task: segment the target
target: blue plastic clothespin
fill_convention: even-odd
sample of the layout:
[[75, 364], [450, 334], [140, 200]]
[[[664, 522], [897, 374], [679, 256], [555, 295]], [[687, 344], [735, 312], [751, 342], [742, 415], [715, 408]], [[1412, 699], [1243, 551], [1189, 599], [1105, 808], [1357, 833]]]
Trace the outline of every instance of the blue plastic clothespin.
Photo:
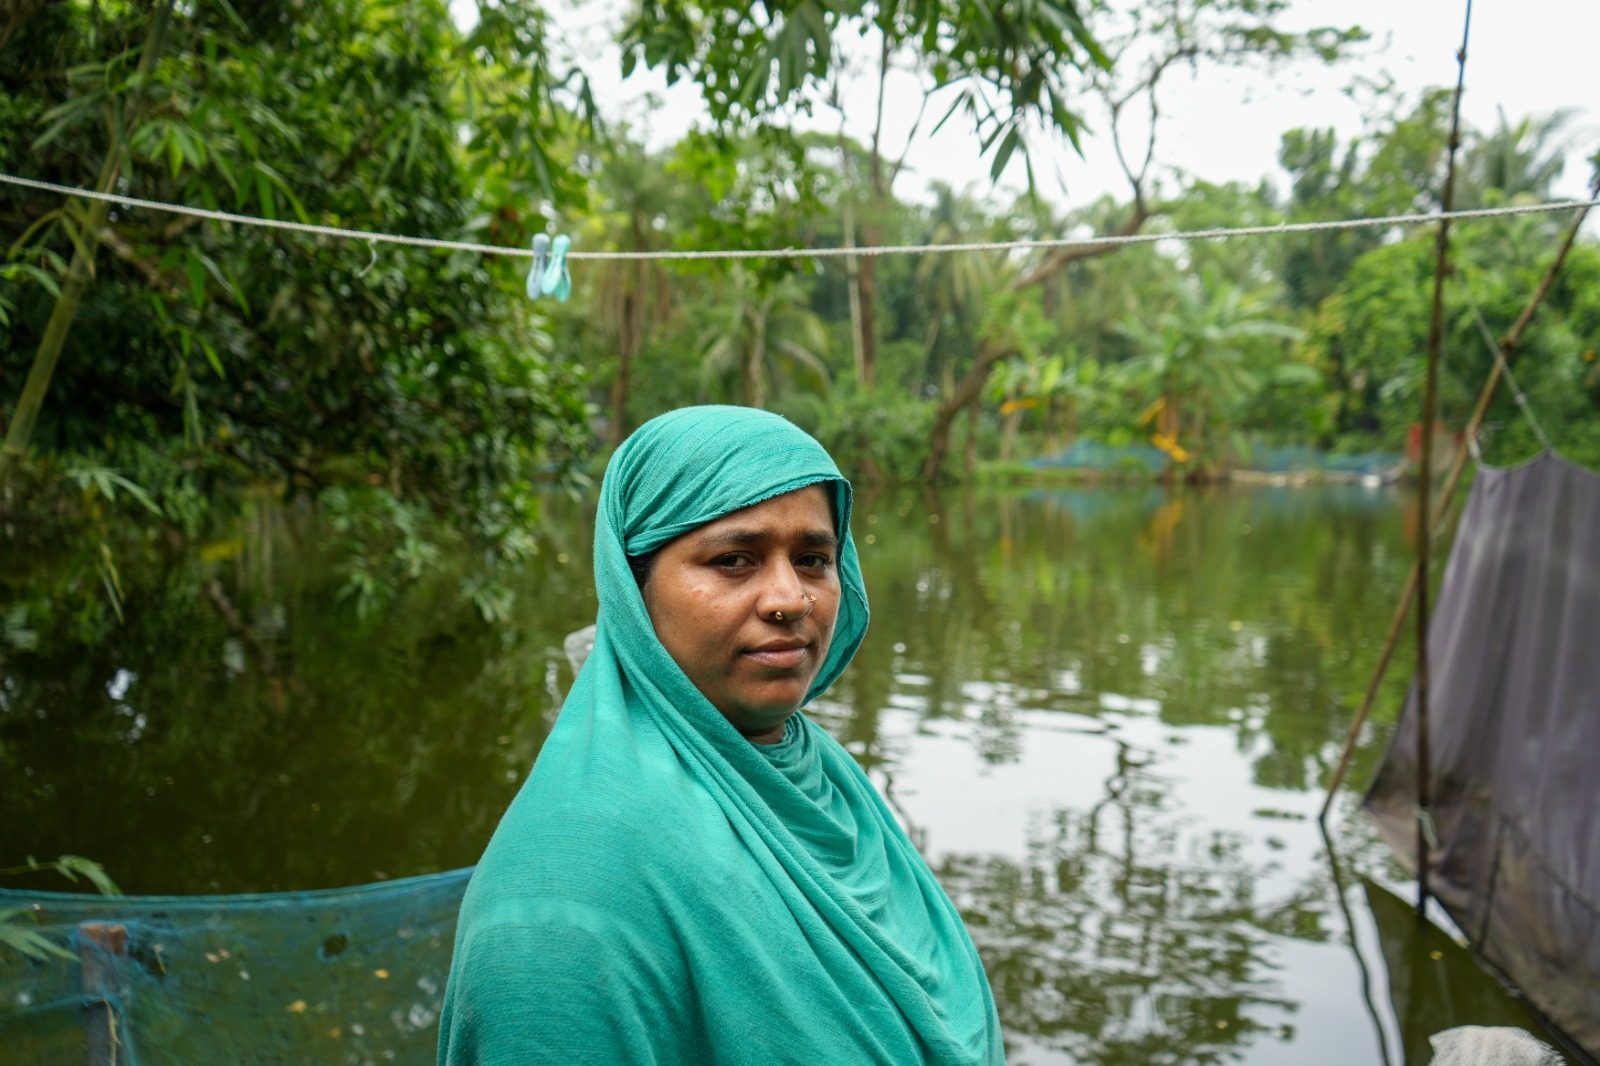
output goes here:
[[543, 233], [534, 235], [532, 240], [533, 262], [526, 283], [526, 293], [529, 299], [536, 299], [540, 294], [540, 286], [549, 262], [550, 246], [550, 238]]
[[540, 284], [540, 292], [544, 295], [551, 295], [561, 302], [566, 302], [570, 294], [571, 288], [570, 274], [566, 258], [571, 245], [571, 239], [565, 235], [557, 235], [551, 247], [549, 263], [545, 269]]

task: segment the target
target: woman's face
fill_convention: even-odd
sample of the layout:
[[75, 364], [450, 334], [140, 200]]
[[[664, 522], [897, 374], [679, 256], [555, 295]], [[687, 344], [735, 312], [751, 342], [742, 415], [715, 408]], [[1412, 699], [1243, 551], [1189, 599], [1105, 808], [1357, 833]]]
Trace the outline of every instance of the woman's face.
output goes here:
[[642, 591], [655, 631], [667, 651], [704, 695], [743, 734], [759, 744], [781, 740], [784, 724], [801, 704], [826, 656], [839, 608], [838, 547], [828, 495], [819, 484], [788, 493], [725, 516], [679, 537], [660, 549]]

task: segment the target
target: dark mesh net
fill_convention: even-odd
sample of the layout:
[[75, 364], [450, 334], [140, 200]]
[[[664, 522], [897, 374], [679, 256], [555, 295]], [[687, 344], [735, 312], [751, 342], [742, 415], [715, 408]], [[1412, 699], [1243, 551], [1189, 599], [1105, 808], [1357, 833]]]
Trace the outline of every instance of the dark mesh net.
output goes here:
[[336, 890], [255, 895], [115, 898], [0, 891], [0, 910], [23, 906], [35, 912], [37, 930], [70, 952], [72, 959], [28, 960], [13, 951], [0, 951], [0, 1059], [9, 1065], [84, 1063], [86, 1046], [104, 1045], [115, 1055], [101, 1060], [140, 1066], [209, 1063], [351, 1064], [431, 1061], [457, 912], [470, 870], [457, 871]]
[[[1592, 1055], [1600, 1053], [1600, 775], [1593, 764], [1600, 753], [1600, 477], [1548, 453], [1516, 469], [1482, 469], [1473, 487], [1449, 562], [1429, 634], [1432, 819], [1439, 845], [1430, 852], [1431, 888], [1479, 953], [1509, 977], [1543, 1013]], [[1365, 804], [1387, 842], [1413, 870], [1416, 863], [1416, 709], [1413, 691]]]

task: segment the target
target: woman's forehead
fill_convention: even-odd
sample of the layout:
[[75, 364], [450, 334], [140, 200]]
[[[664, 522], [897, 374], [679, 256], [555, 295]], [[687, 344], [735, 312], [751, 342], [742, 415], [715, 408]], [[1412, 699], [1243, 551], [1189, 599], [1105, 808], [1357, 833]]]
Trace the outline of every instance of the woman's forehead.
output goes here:
[[711, 541], [733, 541], [746, 542], [772, 538], [797, 539], [816, 546], [836, 545], [834, 506], [832, 496], [822, 484], [813, 484], [769, 499], [723, 516], [695, 529], [685, 538], [700, 543]]

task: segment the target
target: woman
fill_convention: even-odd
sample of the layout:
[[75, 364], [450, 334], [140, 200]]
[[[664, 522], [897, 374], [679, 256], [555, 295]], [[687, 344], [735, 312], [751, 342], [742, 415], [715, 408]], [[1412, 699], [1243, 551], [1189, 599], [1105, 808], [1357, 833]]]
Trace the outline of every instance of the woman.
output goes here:
[[669, 413], [642, 426], [613, 456], [602, 487], [593, 560], [600, 606], [595, 644], [527, 781], [500, 824], [465, 894], [441, 1025], [441, 1066], [474, 1063], [994, 1063], [1004, 1059], [992, 994], [961, 918], [862, 771], [837, 741], [796, 711], [835, 682], [866, 633], [868, 605], [849, 528], [852, 491], [824, 450], [806, 434], [772, 414], [732, 407], [696, 407]]

